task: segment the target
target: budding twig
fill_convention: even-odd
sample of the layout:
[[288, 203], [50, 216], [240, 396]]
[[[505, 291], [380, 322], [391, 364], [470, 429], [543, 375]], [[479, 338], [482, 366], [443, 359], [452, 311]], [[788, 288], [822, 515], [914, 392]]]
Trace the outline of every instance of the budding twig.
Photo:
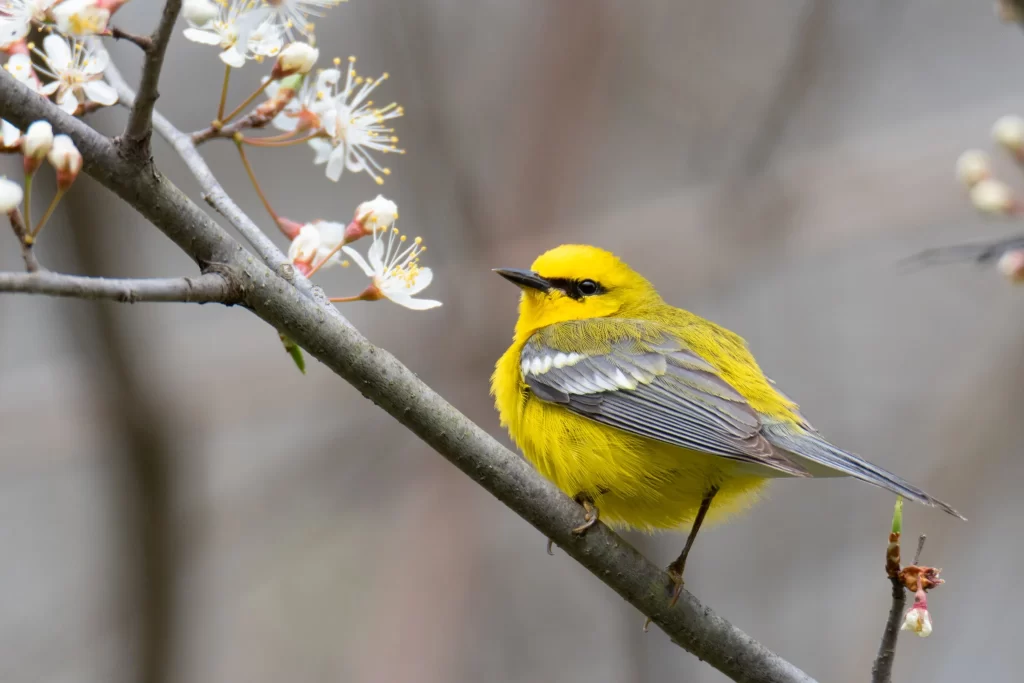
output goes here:
[[148, 163], [150, 156], [150, 141], [152, 130], [152, 116], [156, 100], [159, 96], [158, 84], [167, 46], [170, 40], [174, 25], [182, 7], [182, 0], [167, 0], [163, 8], [161, 19], [150, 40], [151, 46], [147, 49], [139, 87], [130, 112], [128, 122], [121, 139], [121, 146], [135, 163]]
[[26, 269], [30, 273], [41, 272], [42, 268], [33, 250], [33, 239], [27, 228], [21, 213], [18, 209], [15, 209], [8, 214], [12, 229], [20, 244], [22, 256]]
[[145, 52], [153, 51], [154, 46], [154, 40], [149, 36], [138, 35], [124, 31], [117, 27], [110, 27], [107, 33], [116, 40], [126, 40], [136, 45]]

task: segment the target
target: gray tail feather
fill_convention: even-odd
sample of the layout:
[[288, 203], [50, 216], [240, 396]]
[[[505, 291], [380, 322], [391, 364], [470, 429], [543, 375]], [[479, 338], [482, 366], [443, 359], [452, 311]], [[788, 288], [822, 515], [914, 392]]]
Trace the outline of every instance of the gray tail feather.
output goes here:
[[769, 423], [763, 426], [762, 433], [772, 445], [785, 451], [795, 457], [796, 462], [805, 467], [816, 477], [848, 475], [880, 487], [914, 501], [941, 509], [966, 522], [966, 518], [949, 505], [933, 497], [899, 477], [855, 455], [837, 448], [813, 432], [795, 432], [787, 425], [774, 425]]

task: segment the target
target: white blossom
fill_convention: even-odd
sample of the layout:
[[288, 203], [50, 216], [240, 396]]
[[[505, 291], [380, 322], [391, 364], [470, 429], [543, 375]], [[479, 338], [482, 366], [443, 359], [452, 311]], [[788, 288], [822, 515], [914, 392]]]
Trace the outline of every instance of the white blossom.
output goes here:
[[111, 13], [108, 8], [101, 6], [100, 0], [63, 0], [52, 9], [51, 13], [59, 31], [67, 35], [76, 36], [96, 35], [106, 31]]
[[[280, 52], [283, 41], [280, 28], [267, 20], [270, 15], [270, 8], [259, 6], [258, 0], [222, 0], [218, 5], [218, 12], [216, 16], [202, 24], [189, 20], [190, 27], [183, 32], [187, 39], [203, 44], [219, 46], [222, 50], [219, 56], [224, 63], [234, 68], [241, 68], [247, 59], [259, 60], [269, 56], [275, 56]], [[200, 12], [198, 18], [202, 19], [205, 15]]]
[[1014, 249], [1003, 253], [998, 262], [997, 267], [1002, 274], [1013, 282], [1020, 282], [1024, 281], [1024, 250], [1020, 249]]
[[994, 124], [992, 128], [992, 136], [995, 141], [1010, 150], [1016, 152], [1024, 151], [1024, 118], [1014, 115], [1007, 115], [999, 118]]
[[12, 149], [18, 145], [20, 140], [21, 132], [18, 128], [6, 120], [0, 120], [0, 128], [2, 128], [2, 143], [5, 148]]
[[361, 203], [357, 208], [354, 215], [354, 221], [358, 223], [368, 231], [375, 231], [390, 228], [398, 217], [398, 208], [396, 203], [379, 194], [372, 200]]
[[321, 267], [328, 267], [341, 264], [340, 254], [337, 250], [344, 240], [345, 225], [337, 222], [319, 220], [303, 225], [298, 234], [290, 245], [288, 254], [289, 260], [293, 263], [309, 265], [317, 265], [329, 257], [328, 261]]
[[982, 212], [997, 215], [1005, 215], [1011, 212], [1015, 205], [1012, 190], [1004, 183], [994, 178], [986, 178], [975, 184], [970, 191], [970, 198], [975, 208]]
[[289, 40], [293, 39], [296, 33], [308, 38], [312, 38], [314, 27], [311, 17], [322, 17], [325, 10], [338, 6], [343, 0], [265, 0], [271, 11], [270, 20], [282, 30]]
[[56, 102], [67, 113], [74, 114], [82, 103], [89, 101], [106, 106], [114, 105], [118, 99], [116, 91], [103, 80], [103, 72], [109, 63], [109, 55], [102, 47], [94, 48], [76, 40], [68, 40], [52, 33], [43, 39], [44, 52], [35, 51], [41, 56], [43, 63], [38, 69], [55, 80], [39, 88], [41, 93], [48, 96], [56, 93]]
[[0, 0], [0, 48], [6, 49], [12, 44], [25, 39], [28, 35], [33, 21], [42, 22], [46, 19], [47, 10], [53, 5], [56, 0]]
[[5, 177], [0, 177], [0, 212], [7, 214], [19, 207], [23, 198], [23, 188], [17, 183], [9, 180]]
[[915, 607], [907, 612], [901, 630], [909, 630], [921, 637], [927, 637], [931, 634], [933, 629], [929, 613], [926, 608], [919, 607]]
[[48, 161], [53, 167], [57, 174], [58, 188], [62, 190], [66, 189], [74, 182], [82, 168], [83, 159], [81, 154], [69, 136], [61, 134], [54, 137], [53, 144], [47, 156]]
[[382, 175], [390, 175], [390, 169], [380, 166], [370, 152], [405, 153], [396, 146], [398, 138], [393, 135], [394, 129], [386, 126], [386, 121], [404, 115], [403, 108], [393, 103], [381, 108], [375, 108], [367, 98], [379, 84], [388, 78], [387, 72], [375, 80], [358, 76], [354, 67], [355, 58], [351, 58], [344, 88], [338, 92], [338, 83], [333, 86], [320, 115], [322, 120], [325, 137], [310, 140], [309, 144], [316, 152], [314, 164], [327, 164], [326, 174], [329, 179], [337, 182], [345, 169], [354, 172], [366, 171], [379, 185], [383, 183]]
[[413, 298], [431, 283], [433, 276], [430, 268], [420, 266], [418, 260], [424, 249], [420, 236], [410, 242], [395, 227], [390, 230], [375, 231], [372, 244], [365, 258], [349, 245], [341, 248], [370, 278], [377, 294], [407, 308], [415, 310], [424, 310], [441, 306], [439, 301]]

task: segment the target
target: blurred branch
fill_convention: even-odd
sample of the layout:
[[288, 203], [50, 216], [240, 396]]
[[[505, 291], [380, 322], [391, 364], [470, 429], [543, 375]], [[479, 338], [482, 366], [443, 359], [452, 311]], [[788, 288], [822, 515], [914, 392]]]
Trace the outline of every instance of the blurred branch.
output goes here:
[[[287, 269], [272, 270], [257, 260], [176, 187], [157, 172], [141, 173], [139, 164], [122, 156], [110, 140], [39, 96], [7, 74], [0, 74], [0, 115], [18, 127], [43, 117], [52, 123], [55, 130], [70, 135], [85, 158], [84, 170], [138, 211], [201, 265], [220, 264], [239, 287], [245, 303], [262, 319], [291, 338], [396, 419], [508, 507], [555, 542], [573, 558], [664, 630], [676, 643], [737, 681], [764, 683], [812, 683], [811, 677], [714, 613], [685, 590], [675, 607], [669, 606], [668, 575], [601, 523], [580, 537], [571, 532], [584, 521], [581, 508], [522, 460], [448, 403], [387, 351], [373, 345], [332, 308], [318, 300], [323, 294]], [[156, 116], [158, 133], [168, 135], [175, 147], [192, 153], [183, 157], [205, 188], [219, 187], [186, 135]], [[292, 280], [307, 284], [305, 293], [291, 284]], [[259, 230], [239, 211], [248, 228]]]
[[902, 260], [901, 264], [908, 267], [925, 267], [933, 265], [940, 265], [969, 262], [986, 263], [997, 260], [1001, 256], [1008, 251], [1024, 248], [1024, 236], [1017, 236], [992, 242], [956, 245], [928, 249]]
[[[82, 341], [97, 370], [93, 377], [102, 385], [93, 393], [103, 401], [108, 433], [115, 437], [113, 473], [118, 480], [111, 500], [122, 528], [121, 551], [128, 582], [117, 580], [118, 592], [123, 595], [137, 648], [132, 680], [136, 683], [167, 683], [174, 679], [174, 652], [176, 632], [176, 572], [178, 567], [173, 516], [175, 470], [182, 454], [174, 451], [175, 433], [158, 393], [153, 391], [151, 368], [137, 356], [137, 346], [130, 341], [136, 337], [119, 316], [121, 308], [104, 303], [92, 303], [88, 309], [88, 317], [80, 316], [74, 338]], [[64, 210], [72, 228], [69, 239], [77, 263], [86, 272], [101, 272], [117, 266], [109, 235], [103, 243], [110, 226], [96, 219], [96, 203], [82, 193], [72, 193], [65, 199]], [[221, 280], [221, 276], [212, 274], [195, 279]]]
[[128, 122], [120, 141], [120, 146], [127, 156], [135, 160], [145, 162], [149, 160], [151, 151], [152, 117], [156, 100], [159, 96], [158, 83], [167, 47], [177, 18], [182, 8], [182, 0], [167, 0], [164, 6], [160, 22], [152, 35], [148, 46], [143, 46], [145, 50], [145, 59], [137, 95], [131, 109]]
[[95, 300], [105, 299], [129, 303], [146, 301], [155, 302], [182, 302], [234, 304], [240, 301], [229, 280], [217, 273], [207, 273], [197, 277], [136, 279], [94, 278], [42, 271], [25, 273], [0, 272], [0, 292], [22, 293]]

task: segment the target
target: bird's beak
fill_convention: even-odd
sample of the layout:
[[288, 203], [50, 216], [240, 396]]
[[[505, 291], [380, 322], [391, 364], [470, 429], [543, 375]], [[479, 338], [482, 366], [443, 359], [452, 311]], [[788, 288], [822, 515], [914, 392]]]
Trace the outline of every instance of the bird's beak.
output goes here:
[[501, 268], [495, 268], [493, 271], [513, 283], [524, 288], [530, 288], [545, 292], [551, 289], [551, 283], [532, 271], [523, 269]]

